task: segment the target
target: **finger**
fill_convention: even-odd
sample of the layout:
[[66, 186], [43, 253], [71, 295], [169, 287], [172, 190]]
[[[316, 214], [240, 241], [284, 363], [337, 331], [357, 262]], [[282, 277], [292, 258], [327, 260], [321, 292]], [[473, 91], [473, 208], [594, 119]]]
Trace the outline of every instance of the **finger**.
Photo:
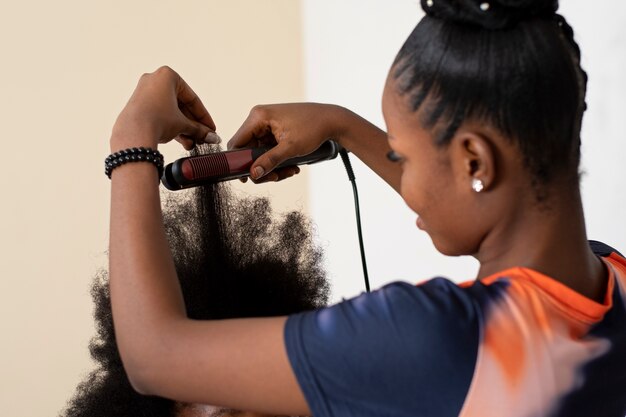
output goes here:
[[[213, 144], [217, 144], [221, 143], [221, 138], [213, 131], [209, 131], [204, 138], [196, 138], [196, 144], [200, 145], [204, 143]], [[195, 120], [193, 114], [183, 105], [180, 109], [183, 114], [190, 120]]]
[[192, 139], [184, 135], [179, 135], [174, 139], [182, 145], [184, 149], [188, 151], [192, 150], [195, 146], [195, 140]]
[[257, 110], [257, 107], [255, 107], [237, 131], [229, 141], [227, 147], [229, 149], [233, 149], [250, 146], [251, 142], [257, 138], [266, 136], [273, 133], [272, 132], [268, 119], [263, 111]]
[[[277, 141], [275, 137], [271, 132], [272, 131], [269, 131], [264, 134], [260, 136], [256, 137], [254, 141], [252, 141], [256, 143], [254, 145], [258, 147], [264, 146], [265, 147], [273, 147], [277, 145]], [[250, 146], [253, 143], [249, 143]]]
[[192, 114], [194, 119], [208, 127], [214, 131], [216, 130], [216, 126], [208, 111], [198, 96], [184, 80], [179, 76], [177, 80], [176, 90], [179, 103], [182, 103], [187, 110]]
[[222, 139], [217, 133], [210, 131], [209, 132], [205, 137], [204, 139], [204, 143], [214, 144], [218, 144], [222, 142]]
[[271, 182], [275, 182], [279, 181], [280, 177], [278, 173], [274, 172], [270, 172], [270, 173], [263, 177], [258, 179], [251, 178], [252, 181], [256, 184], [261, 184]]
[[279, 176], [279, 181], [292, 177], [300, 172], [300, 168], [296, 166], [291, 166], [293, 167], [287, 167], [283, 168], [280, 170], [274, 172], [278, 172]]
[[192, 139], [199, 144], [209, 141], [209, 143], [219, 143], [219, 136], [216, 135], [215, 132], [205, 125], [197, 121], [188, 119], [182, 115], [180, 116], [185, 120], [182, 120], [182, 125], [184, 126], [179, 133]]
[[281, 142], [258, 158], [256, 160], [251, 167], [250, 172], [253, 179], [258, 179], [269, 173], [278, 165], [288, 159], [293, 157], [298, 156], [291, 151], [290, 148], [286, 142]]
[[271, 182], [277, 182], [289, 178], [293, 176], [299, 172], [299, 168], [295, 167], [286, 167], [271, 172], [265, 176], [259, 179], [251, 179], [256, 184]]
[[280, 181], [284, 179], [289, 178], [295, 175], [300, 172], [300, 169], [296, 166], [289, 166], [291, 167], [286, 167], [276, 170], [272, 172], [277, 173], [278, 177], [278, 181]]

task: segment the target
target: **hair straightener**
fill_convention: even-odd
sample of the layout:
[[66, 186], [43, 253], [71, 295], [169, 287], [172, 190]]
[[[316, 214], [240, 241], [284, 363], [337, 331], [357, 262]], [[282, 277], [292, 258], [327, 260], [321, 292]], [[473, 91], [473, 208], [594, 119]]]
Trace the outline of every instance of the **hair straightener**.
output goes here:
[[[250, 168], [254, 161], [272, 147], [258, 147], [256, 148], [247, 148], [189, 157], [181, 158], [166, 166], [161, 180], [163, 185], [170, 190], [179, 190], [209, 183], [215, 183], [240, 178], [248, 177]], [[325, 142], [315, 151], [307, 155], [289, 159], [280, 164], [277, 168], [299, 165], [311, 164], [336, 158], [342, 148], [338, 143], [330, 140]]]
[[[189, 157], [179, 159], [165, 166], [161, 182], [168, 190], [178, 190], [250, 176], [250, 168], [255, 160], [272, 148], [270, 147], [259, 147], [257, 148], [247, 148]], [[366, 292], [370, 290], [361, 226], [358, 193], [353, 170], [346, 150], [333, 140], [327, 140], [318, 149], [307, 155], [289, 159], [278, 165], [277, 168], [315, 163], [335, 159], [339, 153], [347, 171], [349, 179], [352, 184], [354, 196], [358, 235]]]

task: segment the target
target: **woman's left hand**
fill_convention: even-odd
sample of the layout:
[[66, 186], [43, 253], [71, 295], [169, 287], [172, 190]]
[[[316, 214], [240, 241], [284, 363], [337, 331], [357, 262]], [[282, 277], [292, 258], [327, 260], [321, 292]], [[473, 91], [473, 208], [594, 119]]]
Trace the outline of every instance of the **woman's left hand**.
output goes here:
[[219, 138], [215, 133], [216, 126], [207, 110], [197, 95], [175, 71], [168, 67], [164, 66], [149, 74], [145, 74], [141, 77], [133, 94], [117, 119], [113, 129], [111, 140], [111, 151], [117, 151], [124, 148], [144, 146], [156, 149], [159, 143], [166, 143], [174, 139], [181, 143], [185, 149], [190, 150], [197, 144], [206, 142], [211, 143], [219, 143]]

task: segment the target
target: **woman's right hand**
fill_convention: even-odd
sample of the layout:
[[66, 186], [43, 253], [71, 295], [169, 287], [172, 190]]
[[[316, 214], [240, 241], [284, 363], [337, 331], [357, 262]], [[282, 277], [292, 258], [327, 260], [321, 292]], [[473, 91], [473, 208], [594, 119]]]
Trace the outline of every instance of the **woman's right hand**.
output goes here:
[[319, 148], [323, 142], [329, 139], [339, 139], [342, 129], [345, 124], [342, 120], [348, 112], [345, 108], [335, 105], [312, 103], [292, 103], [288, 104], [260, 105], [253, 108], [246, 120], [228, 143], [228, 149], [235, 149], [244, 147], [275, 146], [257, 159], [251, 167], [250, 171], [252, 180], [256, 182], [278, 181], [293, 176], [299, 172], [299, 167], [287, 167], [275, 170], [276, 166], [288, 159], [309, 154]]

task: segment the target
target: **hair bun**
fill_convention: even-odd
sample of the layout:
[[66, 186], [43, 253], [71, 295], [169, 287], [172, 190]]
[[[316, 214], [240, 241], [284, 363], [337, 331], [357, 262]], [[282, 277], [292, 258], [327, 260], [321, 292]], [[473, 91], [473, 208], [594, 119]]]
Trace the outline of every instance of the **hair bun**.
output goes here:
[[558, 8], [558, 0], [421, 0], [421, 5], [427, 15], [451, 22], [478, 26], [490, 30], [495, 30], [509, 28], [524, 20], [535, 18], [549, 18], [554, 16]]

